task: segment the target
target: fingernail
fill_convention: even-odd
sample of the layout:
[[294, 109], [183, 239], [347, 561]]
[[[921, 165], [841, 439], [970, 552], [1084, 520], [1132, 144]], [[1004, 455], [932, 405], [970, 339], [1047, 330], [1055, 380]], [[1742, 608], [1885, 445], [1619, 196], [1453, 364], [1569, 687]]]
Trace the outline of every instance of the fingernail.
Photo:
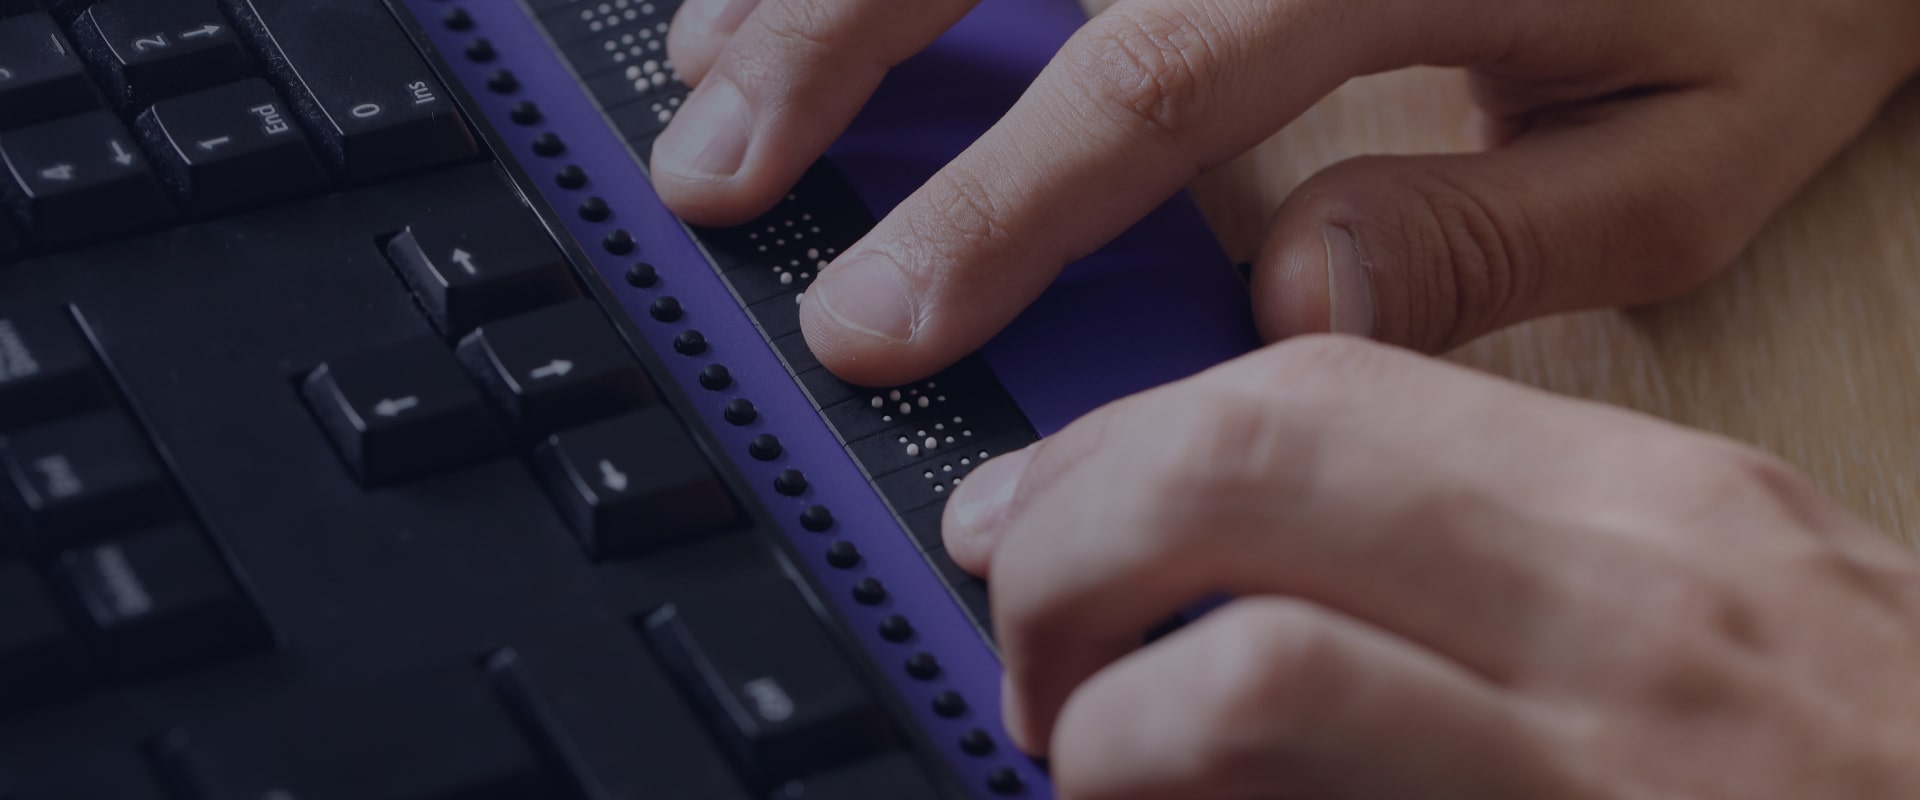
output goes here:
[[701, 85], [656, 142], [653, 154], [655, 168], [692, 178], [726, 178], [738, 173], [748, 149], [751, 118], [744, 97], [730, 81], [714, 75]]
[[805, 295], [807, 301], [815, 303], [840, 327], [894, 344], [904, 344], [912, 338], [917, 304], [896, 267], [875, 256], [858, 256], [842, 259], [821, 273]]
[[987, 555], [973, 551], [991, 548], [990, 536], [1004, 521], [1021, 479], [1032, 456], [1032, 448], [1028, 447], [994, 458], [979, 466], [966, 476], [950, 501], [946, 519], [948, 524], [943, 527], [945, 541], [950, 550], [959, 547], [970, 555]]
[[1370, 337], [1374, 330], [1376, 318], [1370, 271], [1363, 258], [1356, 240], [1346, 227], [1326, 224], [1323, 228], [1329, 296], [1329, 329], [1334, 333]]
[[729, 33], [737, 29], [759, 0], [687, 0], [683, 7], [678, 21], [698, 33]]

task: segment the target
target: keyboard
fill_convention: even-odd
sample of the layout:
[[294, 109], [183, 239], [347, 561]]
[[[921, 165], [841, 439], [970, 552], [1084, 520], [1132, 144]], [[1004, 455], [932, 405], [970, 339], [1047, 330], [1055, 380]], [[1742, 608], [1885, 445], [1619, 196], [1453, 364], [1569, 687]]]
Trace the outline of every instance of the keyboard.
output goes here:
[[890, 800], [1053, 796], [1045, 770], [1004, 738], [988, 588], [945, 556], [938, 527], [946, 496], [981, 461], [1030, 444], [1099, 404], [1216, 364], [1256, 345], [1243, 285], [1186, 199], [1171, 202], [1110, 247], [1072, 267], [1036, 306], [981, 352], [924, 382], [882, 389], [847, 385], [821, 367], [798, 332], [797, 300], [817, 272], [996, 119], [1083, 18], [1073, 0], [990, 0], [927, 53], [898, 68], [851, 131], [764, 217], [733, 229], [697, 229], [673, 217], [650, 190], [644, 158], [686, 95], [663, 44], [678, 0], [0, 0], [0, 800], [476, 800], [480, 798]]

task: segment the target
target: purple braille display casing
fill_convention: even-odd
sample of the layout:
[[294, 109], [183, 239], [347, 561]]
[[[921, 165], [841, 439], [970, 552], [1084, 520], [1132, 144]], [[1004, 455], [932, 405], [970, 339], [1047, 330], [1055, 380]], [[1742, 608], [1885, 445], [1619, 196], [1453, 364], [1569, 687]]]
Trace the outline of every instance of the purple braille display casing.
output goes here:
[[[995, 770], [1013, 770], [1023, 786], [1013, 796], [1049, 799], [1053, 791], [1042, 767], [1020, 756], [1002, 732], [998, 657], [978, 632], [687, 232], [653, 193], [640, 158], [617, 133], [521, 3], [510, 0], [392, 0], [411, 12], [471, 101], [473, 119], [526, 174], [529, 199], [556, 209], [572, 208], [589, 193], [605, 197], [615, 211], [602, 222], [560, 213], [561, 233], [576, 240], [640, 341], [664, 356], [671, 378], [696, 401], [703, 425], [775, 520], [799, 566], [887, 678], [900, 701], [966, 792], [981, 799], [1007, 796], [988, 789]], [[1246, 352], [1257, 345], [1245, 287], [1190, 200], [1174, 198], [1101, 251], [1069, 267], [1047, 293], [983, 351], [985, 360], [1038, 433], [1050, 434], [1100, 404], [1185, 376]], [[868, 107], [827, 155], [880, 217], [998, 120], [1086, 17], [1073, 0], [984, 0], [974, 12], [924, 53], [895, 69]], [[711, 362], [729, 366], [735, 386], [723, 394], [699, 390], [698, 371]], [[932, 681], [909, 678], [900, 665], [920, 651], [934, 655], [944, 669]], [[799, 511], [814, 502], [832, 507], [835, 527], [823, 534], [802, 528]], [[675, 358], [673, 338], [694, 327], [705, 335], [709, 350], [699, 358]], [[811, 481], [805, 496], [787, 498], [772, 489], [776, 474], [800, 468]], [[890, 591], [883, 603], [868, 606], [852, 600], [854, 585], [867, 576], [881, 578]], [[910, 618], [917, 633], [907, 642], [889, 642], [879, 634], [880, 621], [892, 613]], [[723, 415], [730, 397], [750, 397], [761, 413], [751, 425], [728, 424]], [[825, 551], [836, 539], [854, 543], [864, 558], [853, 568], [829, 567]], [[770, 462], [747, 457], [750, 440], [768, 431], [778, 434], [785, 451]], [[986, 757], [964, 753], [958, 742], [976, 727], [992, 733], [997, 747]], [[668, 324], [649, 317], [648, 306], [666, 293], [680, 300], [686, 315]], [[533, 139], [546, 131], [558, 134], [568, 147], [564, 160], [532, 155]], [[642, 258], [658, 269], [658, 285], [636, 289], [623, 280], [628, 267]], [[555, 177], [566, 163], [582, 165], [593, 181], [584, 191], [561, 188]], [[616, 228], [631, 233], [640, 250], [614, 257], [598, 245]], [[967, 698], [966, 712], [951, 719], [933, 712], [934, 698], [945, 690]], [[477, 37], [491, 41], [498, 58], [483, 64], [457, 57]], [[508, 110], [530, 98], [544, 114], [536, 126], [513, 123]], [[487, 78], [501, 68], [514, 72], [519, 88], [507, 93], [488, 91]], [[434, 23], [456, 5], [469, 13], [473, 25], [458, 31]]]

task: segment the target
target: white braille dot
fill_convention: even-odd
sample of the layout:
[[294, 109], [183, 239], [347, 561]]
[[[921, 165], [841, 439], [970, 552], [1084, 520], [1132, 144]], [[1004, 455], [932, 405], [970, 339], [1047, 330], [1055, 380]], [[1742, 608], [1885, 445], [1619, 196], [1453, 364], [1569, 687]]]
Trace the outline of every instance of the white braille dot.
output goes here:
[[920, 455], [921, 451], [919, 445], [909, 443], [905, 449], [906, 455], [910, 457], [916, 457]]
[[596, 20], [590, 23], [589, 26], [590, 31], [595, 32], [601, 31], [604, 27], [602, 23]]
[[944, 493], [945, 487], [937, 484], [933, 487], [933, 491], [937, 494]]
[[941, 402], [945, 402], [948, 398], [944, 395], [940, 395], [936, 397], [936, 401]]
[[963, 430], [961, 435], [965, 437], [969, 437], [974, 436], [970, 430]]
[[917, 404], [921, 408], [928, 408], [931, 403], [930, 399], [923, 395], [918, 398]]
[[651, 77], [651, 84], [656, 88], [662, 87], [667, 82], [667, 78], [664, 74], [658, 73], [654, 73]]
[[943, 471], [949, 473], [953, 472], [953, 467], [954, 466], [950, 465], [943, 466]]
[[618, 44], [611, 40], [604, 43], [604, 49], [609, 52], [612, 52], [618, 50]]
[[897, 401], [901, 399], [901, 393], [897, 390], [891, 390], [888, 395], [888, 400]]
[[819, 260], [820, 254], [818, 249], [809, 249], [806, 254], [806, 258], [810, 260]]
[[889, 422], [893, 421], [893, 417], [890, 415], [883, 415], [882, 419], [884, 423], [885, 422]]
[[948, 436], [945, 438], [945, 442], [950, 444], [956, 441], [953, 436]]
[[802, 279], [811, 278], [811, 273], [804, 272], [800, 274]]
[[796, 305], [800, 304], [803, 300], [804, 296], [804, 293], [800, 293], [795, 295], [795, 301]]
[[935, 474], [930, 470], [923, 473], [923, 478], [931, 479], [935, 477]]
[[794, 280], [792, 273], [782, 273], [780, 277], [780, 283], [783, 285], [791, 285]]
[[935, 448], [939, 445], [939, 441], [933, 437], [929, 437], [924, 441], [924, 446], [929, 449]]
[[672, 116], [671, 112], [663, 110], [658, 115], [658, 119], [662, 122], [668, 122], [671, 120]]
[[883, 407], [885, 402], [883, 398], [876, 396], [871, 400], [871, 406], [876, 409]]
[[945, 423], [938, 423], [934, 426], [934, 430], [945, 430]]
[[972, 460], [968, 458], [962, 458], [959, 463], [963, 466], [968, 466], [972, 464]]
[[766, 252], [767, 248], [765, 245], [761, 245], [757, 248], [759, 252]]
[[990, 457], [988, 451], [983, 450], [978, 453], [980, 459], [986, 459]]
[[907, 436], [903, 436], [898, 437], [898, 442], [904, 444], [910, 442]]
[[647, 50], [656, 52], [661, 49], [661, 44], [659, 40], [652, 40], [647, 43]]

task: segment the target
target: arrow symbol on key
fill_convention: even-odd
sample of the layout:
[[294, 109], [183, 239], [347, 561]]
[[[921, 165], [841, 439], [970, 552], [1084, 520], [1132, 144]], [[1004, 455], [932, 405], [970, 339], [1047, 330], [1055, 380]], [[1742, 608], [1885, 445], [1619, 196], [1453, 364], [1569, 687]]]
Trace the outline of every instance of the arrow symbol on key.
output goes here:
[[385, 418], [393, 418], [404, 412], [419, 406], [420, 402], [417, 396], [409, 396], [404, 398], [394, 399], [384, 399], [377, 403], [374, 409], [376, 415]]
[[571, 361], [563, 360], [556, 360], [547, 365], [535, 369], [530, 372], [531, 377], [538, 380], [565, 376], [572, 371], [574, 365]]
[[456, 264], [462, 267], [465, 272], [470, 275], [475, 275], [478, 271], [471, 254], [461, 249], [457, 248], [451, 253], [451, 260]]
[[113, 160], [117, 163], [123, 166], [130, 166], [135, 156], [130, 151], [129, 153], [118, 140], [110, 141], [110, 146], [115, 155]]
[[231, 138], [227, 136], [222, 136], [215, 138], [197, 142], [197, 146], [204, 151], [210, 152], [218, 148], [231, 142]]
[[201, 28], [184, 32], [180, 35], [182, 39], [191, 39], [208, 37], [217, 34], [222, 30], [221, 26], [209, 24]]
[[623, 492], [629, 487], [629, 477], [624, 473], [620, 471], [609, 460], [601, 460], [598, 465], [601, 472], [603, 485], [608, 489], [614, 492]]

